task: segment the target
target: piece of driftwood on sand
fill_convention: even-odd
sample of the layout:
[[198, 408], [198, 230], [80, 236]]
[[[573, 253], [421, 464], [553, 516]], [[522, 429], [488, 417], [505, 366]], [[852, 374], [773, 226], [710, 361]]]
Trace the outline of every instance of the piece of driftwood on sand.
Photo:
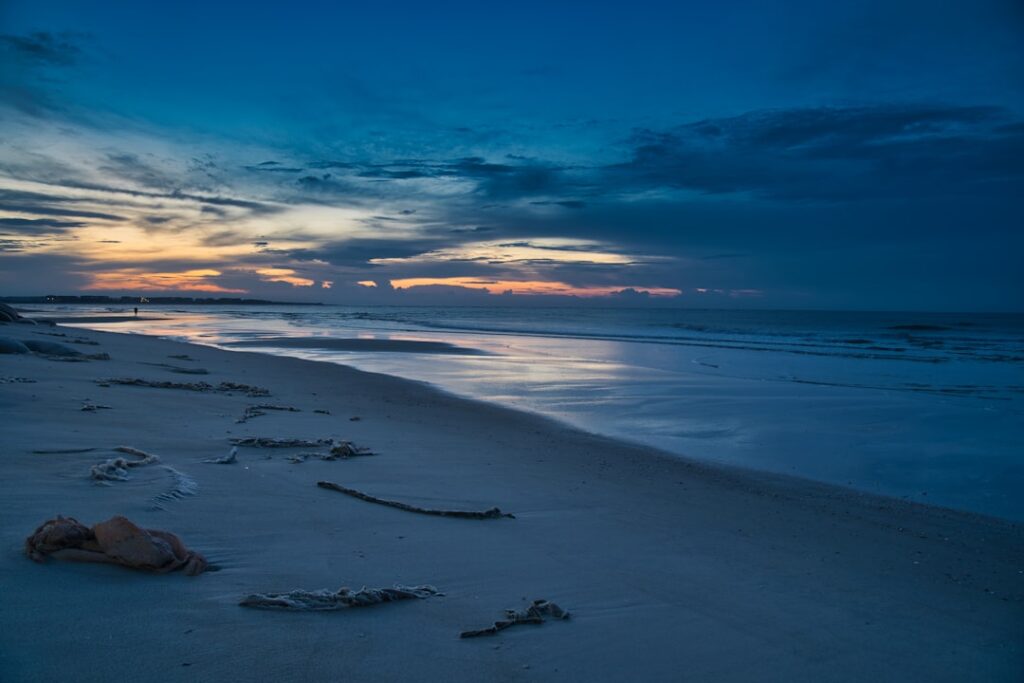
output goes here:
[[423, 508], [400, 502], [381, 499], [365, 493], [329, 481], [318, 481], [317, 486], [321, 488], [332, 490], [369, 502], [387, 506], [415, 513], [437, 516], [471, 519], [483, 519], [516, 518], [512, 513], [504, 513], [497, 507], [482, 511], [447, 510]]
[[505, 610], [506, 618], [495, 622], [492, 626], [482, 629], [462, 631], [459, 638], [472, 638], [476, 637], [494, 635], [501, 631], [513, 626], [526, 624], [537, 625], [543, 624], [546, 616], [560, 620], [570, 619], [570, 614], [554, 603], [543, 599], [537, 599], [524, 611], [518, 611], [509, 609]]
[[242, 599], [239, 604], [246, 607], [300, 611], [328, 611], [369, 606], [402, 600], [417, 599], [444, 595], [431, 585], [405, 586], [396, 584], [393, 588], [363, 588], [357, 592], [344, 587], [336, 591], [325, 589], [312, 591], [300, 590], [282, 593], [251, 594]]
[[135, 569], [163, 573], [180, 570], [189, 575], [196, 575], [210, 568], [201, 553], [189, 550], [175, 534], [160, 530], [141, 528], [123, 516], [117, 516], [89, 527], [70, 517], [57, 516], [39, 526], [25, 541], [25, 553], [36, 562], [43, 562], [49, 557], [66, 560], [117, 564]]

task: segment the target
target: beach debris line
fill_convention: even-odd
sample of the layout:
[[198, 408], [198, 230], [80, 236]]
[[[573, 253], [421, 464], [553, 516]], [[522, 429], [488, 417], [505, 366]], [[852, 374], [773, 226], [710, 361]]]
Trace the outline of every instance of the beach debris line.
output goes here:
[[315, 447], [333, 444], [333, 439], [317, 439], [313, 440], [309, 439], [285, 438], [249, 437], [242, 438], [232, 438], [231, 443], [238, 446], [242, 446], [264, 448], [285, 448], [308, 447]]
[[301, 463], [311, 458], [330, 461], [361, 456], [371, 456], [376, 454], [368, 448], [357, 446], [349, 441], [330, 439], [268, 438], [270, 437], [243, 437], [231, 439], [231, 443], [237, 446], [264, 448], [315, 448], [323, 446], [329, 447], [327, 452], [310, 452], [294, 454], [288, 457], [289, 462]]
[[180, 570], [189, 575], [196, 575], [210, 568], [205, 558], [199, 553], [188, 549], [176, 535], [166, 531], [141, 528], [123, 516], [117, 516], [89, 527], [72, 518], [59, 516], [40, 525], [25, 541], [25, 554], [33, 560], [40, 563], [51, 557], [64, 560], [118, 564], [130, 568], [161, 573]]
[[301, 410], [292, 406], [268, 404], [257, 404], [248, 406], [236, 423], [244, 423], [253, 418], [266, 415], [268, 411], [301, 412]]
[[160, 461], [159, 457], [128, 446], [120, 446], [114, 450], [140, 459], [132, 460], [122, 457], [113, 458], [93, 466], [90, 471], [90, 478], [99, 481], [128, 481], [128, 469], [152, 464]]
[[237, 446], [233, 446], [228, 455], [217, 458], [212, 458], [204, 460], [203, 463], [214, 464], [233, 464], [237, 462], [237, 454], [238, 450]]
[[423, 508], [400, 502], [381, 499], [359, 491], [329, 481], [317, 481], [317, 487], [332, 490], [369, 502], [427, 515], [473, 519], [483, 519], [516, 518], [512, 513], [504, 513], [497, 507], [482, 511], [447, 510]]
[[277, 609], [299, 611], [328, 611], [370, 606], [403, 600], [420, 599], [444, 595], [431, 585], [407, 586], [397, 584], [390, 588], [364, 588], [355, 592], [344, 586], [336, 591], [325, 589], [311, 591], [297, 590], [285, 593], [260, 593], [248, 595], [239, 602], [241, 606], [265, 609]]
[[113, 385], [185, 390], [203, 392], [228, 393], [226, 394], [241, 393], [251, 397], [263, 397], [271, 395], [268, 389], [232, 382], [222, 382], [216, 386], [205, 382], [177, 382], [148, 380], [137, 378], [110, 378], [95, 381], [100, 386], [109, 386]]
[[287, 458], [290, 462], [297, 463], [301, 463], [310, 458], [315, 458], [326, 461], [332, 461], [340, 459], [348, 459], [353, 457], [377, 455], [374, 452], [367, 448], [355, 446], [352, 442], [346, 441], [333, 441], [330, 448], [327, 453], [314, 452], [298, 453]]
[[501, 631], [513, 626], [526, 624], [535, 625], [542, 625], [545, 621], [545, 617], [550, 617], [557, 620], [566, 620], [570, 619], [570, 613], [554, 603], [544, 599], [535, 600], [525, 611], [519, 611], [509, 609], [505, 610], [506, 619], [495, 621], [492, 626], [481, 629], [464, 631], [460, 634], [460, 638], [470, 638], [494, 635]]

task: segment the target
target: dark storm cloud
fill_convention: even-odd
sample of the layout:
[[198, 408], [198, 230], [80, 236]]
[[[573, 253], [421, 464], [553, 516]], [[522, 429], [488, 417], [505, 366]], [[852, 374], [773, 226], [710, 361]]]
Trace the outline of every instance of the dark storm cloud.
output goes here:
[[908, 197], [1000, 193], [1021, 185], [1024, 173], [1020, 160], [1024, 151], [1024, 134], [1004, 109], [980, 106], [888, 105], [869, 107], [832, 107], [757, 111], [730, 118], [700, 120], [665, 130], [638, 130], [631, 139], [632, 160], [609, 168], [610, 177], [635, 187], [668, 187], [717, 194], [745, 192], [783, 200], [860, 200], [884, 197]]

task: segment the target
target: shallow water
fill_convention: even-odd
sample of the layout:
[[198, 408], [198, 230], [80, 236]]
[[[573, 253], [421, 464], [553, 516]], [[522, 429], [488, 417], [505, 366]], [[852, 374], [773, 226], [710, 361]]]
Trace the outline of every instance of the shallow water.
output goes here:
[[[317, 348], [249, 347], [245, 349], [341, 363], [425, 381], [453, 392], [538, 412], [600, 433], [646, 443], [689, 457], [802, 476], [875, 492], [1024, 520], [1024, 414], [1024, 315], [728, 311], [565, 308], [235, 307], [158, 307], [144, 312], [163, 319], [114, 324], [87, 324], [91, 328], [152, 334], [211, 345], [283, 336], [438, 341], [488, 352], [482, 355], [432, 354]], [[110, 309], [82, 306], [36, 306], [49, 312], [95, 314]]]

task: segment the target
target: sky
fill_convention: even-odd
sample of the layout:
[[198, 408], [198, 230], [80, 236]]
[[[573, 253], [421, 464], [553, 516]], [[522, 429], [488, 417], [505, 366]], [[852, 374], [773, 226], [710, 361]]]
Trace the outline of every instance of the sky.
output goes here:
[[0, 295], [70, 294], [231, 296], [352, 304], [595, 305], [989, 311], [1024, 311], [1024, 5], [1015, 0], [935, 1], [623, 2], [331, 2], [167, 3], [0, 0]]

